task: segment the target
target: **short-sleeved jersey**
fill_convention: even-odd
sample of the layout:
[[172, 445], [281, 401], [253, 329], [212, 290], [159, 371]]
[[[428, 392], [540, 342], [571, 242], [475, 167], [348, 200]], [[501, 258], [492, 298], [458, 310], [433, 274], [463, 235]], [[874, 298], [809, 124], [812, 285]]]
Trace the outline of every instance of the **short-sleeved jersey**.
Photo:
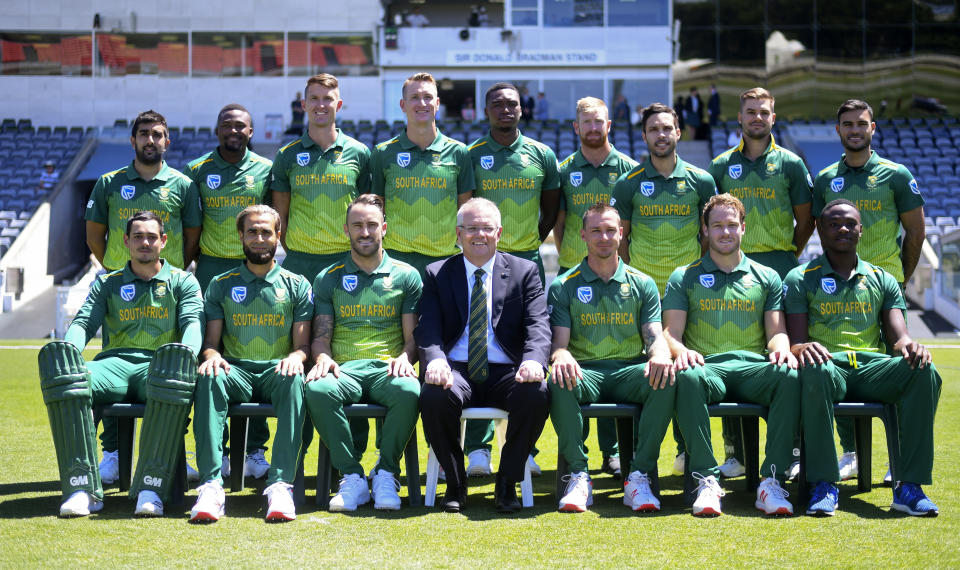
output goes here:
[[405, 131], [397, 136], [376, 146], [371, 157], [372, 192], [384, 197], [386, 217], [390, 226], [383, 243], [385, 248], [401, 252], [410, 252], [432, 257], [446, 257], [456, 253], [456, 216], [459, 195], [475, 190], [475, 180], [468, 150], [465, 145], [438, 132], [433, 142], [423, 150], [410, 140]]
[[709, 167], [709, 171], [721, 192], [730, 193], [742, 202], [746, 211], [745, 221], [747, 230], [741, 244], [742, 250], [747, 253], [774, 251], [797, 251], [793, 242], [794, 230], [794, 206], [810, 203], [812, 180], [805, 165], [799, 156], [777, 145], [771, 134], [771, 141], [766, 151], [754, 161], [749, 160], [743, 155], [744, 143], [742, 139], [739, 144], [714, 158]]
[[907, 310], [899, 285], [894, 277], [880, 267], [859, 259], [853, 276], [845, 281], [834, 272], [824, 254], [790, 271], [785, 280], [785, 310], [787, 314], [808, 314], [808, 339], [821, 343], [830, 353], [849, 350], [886, 353], [881, 338], [881, 315], [883, 311], [898, 309]]
[[647, 323], [660, 322], [660, 303], [655, 283], [650, 277], [620, 260], [617, 270], [608, 282], [604, 283], [589, 266], [584, 259], [580, 264], [557, 277], [550, 286], [548, 300], [551, 326], [570, 328], [568, 349], [574, 358], [581, 362], [610, 360], [637, 361], [645, 358], [641, 326]]
[[384, 252], [383, 261], [370, 275], [359, 269], [348, 253], [343, 260], [325, 269], [314, 281], [314, 315], [331, 315], [335, 319], [331, 342], [332, 357], [338, 363], [362, 359], [386, 360], [397, 356], [402, 352], [404, 344], [401, 315], [415, 314], [422, 290], [422, 281], [416, 269], [405, 263], [392, 259]]
[[189, 163], [185, 171], [186, 175], [192, 179], [199, 189], [203, 214], [200, 247], [202, 253], [211, 257], [238, 259], [243, 258], [242, 246], [236, 227], [236, 217], [246, 207], [263, 203], [265, 194], [268, 188], [272, 162], [249, 150], [245, 152], [244, 157], [236, 164], [225, 161], [216, 149]]
[[682, 310], [686, 312], [686, 323], [682, 341], [688, 348], [706, 355], [741, 350], [762, 354], [766, 352], [767, 341], [764, 319], [764, 312], [782, 310], [782, 282], [776, 271], [758, 263], [743, 255], [740, 263], [729, 273], [721, 272], [708, 253], [699, 260], [685, 267], [677, 268], [670, 277], [663, 300], [663, 310]]
[[274, 161], [270, 188], [275, 192], [291, 193], [285, 244], [292, 250], [315, 255], [326, 255], [349, 251], [349, 241], [343, 230], [346, 209], [352, 200], [370, 189], [369, 171], [370, 149], [337, 129], [337, 136], [333, 145], [324, 151], [307, 134], [279, 149]]
[[622, 220], [630, 221], [630, 264], [653, 278], [661, 294], [671, 273], [675, 268], [693, 262], [699, 257], [701, 249], [698, 237], [700, 226], [700, 212], [710, 197], [716, 194], [714, 182], [707, 172], [678, 158], [674, 171], [666, 179], [653, 166], [649, 159], [618, 179], [614, 188], [610, 204], [616, 208]]
[[611, 147], [611, 151], [599, 166], [594, 166], [585, 158], [580, 149], [559, 164], [562, 195], [561, 209], [566, 211], [563, 235], [559, 256], [559, 266], [570, 268], [582, 261], [587, 254], [586, 246], [579, 234], [582, 227], [582, 216], [591, 205], [598, 203], [609, 203], [614, 186], [620, 176], [636, 167], [638, 163], [628, 156]]
[[817, 218], [826, 204], [835, 199], [842, 198], [852, 201], [860, 212], [862, 224], [862, 236], [859, 242], [857, 252], [862, 259], [879, 266], [892, 275], [898, 282], [902, 282], [904, 277], [901, 258], [900, 237], [900, 214], [924, 205], [924, 200], [915, 179], [905, 166], [879, 157], [876, 152], [872, 152], [867, 162], [860, 168], [849, 168], [842, 159], [819, 172], [814, 183], [812, 212]]
[[132, 162], [125, 167], [102, 175], [95, 184], [86, 207], [85, 220], [107, 225], [108, 234], [103, 266], [111, 270], [122, 269], [129, 259], [129, 252], [122, 241], [128, 219], [140, 211], [151, 211], [162, 220], [168, 237], [163, 254], [166, 260], [176, 267], [184, 268], [184, 251], [183, 228], [200, 227], [202, 223], [198, 189], [191, 179], [163, 162], [157, 175], [148, 183], [137, 173]]
[[[134, 273], [128, 264], [122, 269], [99, 276], [93, 283], [87, 297], [70, 326], [66, 337], [67, 341], [82, 349], [102, 325], [103, 350], [99, 356], [133, 352], [151, 352], [170, 342], [182, 342], [191, 346], [195, 353], [199, 351], [201, 337], [200, 330], [203, 305], [199, 284], [192, 274], [173, 267], [169, 262], [164, 261], [160, 271], [149, 281], [143, 280]], [[196, 328], [194, 340], [184, 337], [184, 332], [191, 326]]]
[[499, 145], [489, 134], [472, 143], [469, 147], [476, 187], [474, 196], [486, 198], [494, 202], [500, 210], [504, 231], [498, 246], [500, 250], [511, 253], [536, 250], [540, 244], [538, 225], [541, 194], [542, 190], [555, 190], [560, 187], [558, 167], [554, 151], [547, 146], [521, 134], [510, 146]]
[[293, 350], [291, 331], [294, 322], [310, 322], [313, 313], [310, 286], [306, 278], [284, 269], [278, 264], [262, 279], [251, 272], [244, 263], [237, 268], [219, 275], [212, 279], [206, 291], [205, 312], [207, 321], [224, 320], [222, 339], [224, 357], [231, 361], [242, 360], [261, 362], [285, 358]]

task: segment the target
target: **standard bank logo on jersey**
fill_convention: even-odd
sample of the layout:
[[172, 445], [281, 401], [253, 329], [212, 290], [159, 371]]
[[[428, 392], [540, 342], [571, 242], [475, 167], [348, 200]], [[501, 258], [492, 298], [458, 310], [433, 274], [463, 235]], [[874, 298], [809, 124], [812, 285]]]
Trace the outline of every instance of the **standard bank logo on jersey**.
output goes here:
[[220, 175], [214, 174], [208, 174], [206, 179], [206, 183], [208, 187], [212, 190], [219, 188], [221, 183], [221, 179]]
[[728, 172], [729, 176], [733, 179], [739, 179], [743, 172], [741, 164], [736, 164], [728, 166]]
[[587, 303], [591, 302], [593, 295], [592, 288], [588, 286], [578, 287], [577, 292], [577, 298], [583, 303]]
[[297, 164], [300, 166], [307, 166], [310, 161], [310, 156], [309, 152], [297, 153], [296, 158]]
[[480, 166], [486, 170], [490, 170], [494, 165], [494, 157], [491, 155], [485, 155], [480, 157]]
[[837, 286], [835, 279], [825, 277], [821, 279], [821, 286], [822, 290], [828, 294], [832, 294], [836, 292]]
[[785, 283], [783, 283], [782, 288], [782, 296], [784, 297], [784, 301], [788, 293], [789, 288], [787, 284]]
[[130, 200], [134, 198], [135, 192], [135, 186], [131, 185], [123, 185], [121, 188], [121, 197], [126, 200]]
[[236, 286], [231, 288], [231, 298], [234, 302], [238, 303], [242, 303], [246, 298], [247, 294], [247, 290], [246, 286]]
[[655, 184], [650, 181], [641, 182], [640, 189], [641, 193], [645, 196], [650, 197], [654, 192], [655, 188]]
[[708, 288], [712, 288], [715, 283], [715, 279], [714, 275], [710, 274], [703, 274], [699, 276], [699, 281], [702, 286]]
[[121, 286], [120, 291], [120, 295], [123, 300], [127, 302], [131, 301], [134, 298], [136, 289], [134, 284], [129, 284]]
[[342, 279], [342, 286], [347, 292], [351, 292], [355, 290], [358, 284], [358, 279], [357, 275], [344, 275]]
[[411, 160], [411, 154], [408, 152], [401, 152], [396, 155], [396, 161], [398, 165], [402, 168], [406, 168], [410, 164]]
[[575, 187], [579, 187], [583, 180], [583, 175], [581, 171], [570, 172], [569, 178], [571, 185]]
[[833, 192], [841, 192], [844, 187], [844, 177], [839, 177], [832, 180], [830, 184], [830, 187]]
[[917, 181], [915, 179], [911, 179], [909, 183], [909, 186], [912, 192], [919, 195], [920, 193]]

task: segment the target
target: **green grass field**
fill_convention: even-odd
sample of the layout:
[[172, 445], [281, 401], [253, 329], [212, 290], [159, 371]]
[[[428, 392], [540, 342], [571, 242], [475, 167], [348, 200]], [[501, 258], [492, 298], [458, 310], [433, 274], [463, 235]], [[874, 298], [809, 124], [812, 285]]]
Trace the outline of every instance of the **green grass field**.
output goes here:
[[[281, 525], [265, 524], [262, 485], [227, 495], [226, 516], [213, 526], [193, 526], [186, 521], [195, 493], [189, 492], [185, 505], [169, 507], [163, 519], [133, 519], [133, 502], [113, 488], [107, 490], [104, 511], [84, 519], [59, 519], [56, 515], [61, 500], [54, 451], [36, 374], [36, 349], [0, 350], [0, 433], [4, 433], [0, 481], [0, 567], [61, 567], [83, 563], [90, 567], [232, 566], [497, 567], [750, 566], [915, 567], [960, 565], [960, 495], [948, 469], [960, 462], [960, 381], [960, 350], [941, 348], [933, 351], [944, 381], [937, 423], [937, 454], [933, 485], [925, 489], [942, 510], [938, 519], [917, 519], [890, 512], [891, 490], [878, 484], [868, 493], [857, 493], [855, 480], [841, 484], [840, 512], [830, 520], [807, 517], [768, 519], [753, 507], [755, 495], [744, 490], [743, 478], [725, 482], [724, 517], [697, 520], [683, 504], [681, 478], [671, 474], [673, 443], [669, 434], [663, 446], [659, 468], [664, 494], [662, 513], [654, 516], [636, 515], [621, 504], [622, 484], [594, 471], [595, 503], [589, 514], [557, 514], [552, 489], [555, 474], [556, 438], [549, 421], [539, 444], [544, 475], [535, 481], [535, 506], [516, 516], [500, 516], [492, 509], [493, 476], [478, 480], [470, 489], [469, 510], [460, 516], [421, 507], [385, 514], [367, 506], [350, 515], [318, 511], [313, 503], [316, 442], [307, 459], [307, 505], [300, 508], [297, 521]], [[881, 425], [874, 420], [874, 481], [880, 481], [887, 460]], [[591, 465], [599, 469], [600, 456], [591, 436]], [[419, 428], [422, 474], [426, 469], [422, 432]], [[718, 420], [714, 420], [715, 449], [721, 450]], [[363, 464], [369, 469], [376, 457], [368, 451]]]

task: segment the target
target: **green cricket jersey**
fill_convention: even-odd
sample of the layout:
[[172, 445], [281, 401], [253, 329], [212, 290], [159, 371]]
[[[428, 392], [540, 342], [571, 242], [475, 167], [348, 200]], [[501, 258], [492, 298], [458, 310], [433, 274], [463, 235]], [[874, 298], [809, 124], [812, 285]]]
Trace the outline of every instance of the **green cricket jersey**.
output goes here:
[[812, 213], [818, 218], [824, 206], [834, 199], [843, 198], [852, 201], [860, 212], [863, 233], [858, 245], [857, 253], [862, 258], [881, 267], [901, 283], [904, 279], [900, 243], [900, 214], [924, 205], [924, 200], [915, 179], [905, 166], [882, 158], [875, 152], [871, 152], [871, 156], [862, 168], [849, 168], [842, 159], [819, 172], [814, 183]]
[[215, 277], [207, 288], [205, 304], [206, 320], [224, 320], [222, 339], [224, 357], [230, 361], [243, 360], [262, 362], [286, 358], [293, 349], [291, 333], [293, 322], [309, 322], [313, 315], [310, 285], [303, 276], [287, 271], [278, 264], [263, 278], [256, 277], [244, 263], [236, 269]]
[[179, 342], [189, 346], [197, 355], [202, 341], [201, 319], [203, 304], [199, 285], [192, 274], [176, 268], [164, 260], [160, 271], [150, 281], [144, 281], [133, 272], [128, 263], [123, 269], [100, 275], [91, 286], [89, 294], [68, 329], [65, 340], [82, 350], [102, 325], [103, 350], [98, 357], [129, 353], [149, 353], [168, 343]]
[[881, 312], [893, 309], [907, 310], [899, 285], [892, 275], [878, 266], [859, 259], [854, 275], [846, 282], [835, 273], [824, 254], [792, 270], [787, 276], [784, 289], [786, 293], [785, 306], [787, 314], [808, 314], [808, 339], [821, 343], [830, 353], [850, 350], [882, 353], [886, 351], [882, 341]]
[[741, 248], [746, 253], [774, 251], [784, 251], [797, 252], [793, 242], [794, 230], [794, 206], [810, 203], [812, 180], [801, 158], [788, 150], [777, 146], [771, 134], [771, 142], [766, 151], [753, 162], [743, 156], [744, 144], [742, 138], [739, 144], [714, 158], [708, 169], [720, 191], [732, 194], [742, 202], [746, 211], [746, 233], [743, 237]]
[[337, 139], [330, 148], [323, 150], [307, 134], [279, 150], [274, 161], [270, 188], [274, 191], [291, 193], [285, 242], [291, 250], [316, 255], [327, 255], [349, 251], [349, 240], [343, 230], [347, 206], [357, 195], [370, 191], [370, 149], [337, 129]]
[[554, 151], [547, 146], [521, 134], [510, 146], [499, 145], [489, 133], [469, 146], [476, 186], [474, 195], [492, 200], [499, 208], [504, 229], [498, 249], [511, 253], [537, 250], [540, 244], [538, 227], [541, 195], [542, 190], [557, 190], [560, 186], [557, 161]]
[[550, 286], [548, 298], [551, 326], [570, 328], [569, 352], [580, 362], [613, 360], [637, 361], [645, 358], [645, 349], [640, 327], [645, 323], [660, 322], [660, 303], [655, 283], [650, 277], [620, 260], [617, 270], [608, 282], [604, 283], [584, 261], [557, 277]]
[[764, 312], [782, 310], [782, 282], [775, 270], [757, 263], [743, 254], [740, 262], [729, 275], [718, 269], [708, 252], [699, 260], [685, 267], [678, 267], [670, 277], [663, 300], [663, 310], [681, 310], [686, 312], [686, 323], [682, 341], [689, 349], [708, 355], [738, 350], [743, 350], [763, 354], [767, 351], [767, 340], [764, 321]]
[[583, 215], [589, 207], [597, 203], [609, 203], [614, 186], [620, 176], [636, 167], [638, 163], [628, 156], [611, 147], [611, 151], [597, 168], [585, 158], [579, 149], [559, 164], [562, 195], [562, 209], [566, 212], [562, 241], [559, 253], [559, 266], [571, 268], [581, 262], [587, 254], [586, 245], [580, 237]]
[[368, 274], [358, 268], [349, 253], [344, 260], [325, 269], [314, 282], [314, 315], [333, 315], [334, 323], [331, 346], [333, 360], [341, 364], [347, 361], [365, 359], [385, 360], [396, 357], [402, 352], [404, 344], [401, 315], [414, 314], [422, 292], [422, 282], [418, 272], [411, 265], [392, 259], [385, 252], [383, 260], [372, 274]]
[[700, 212], [710, 197], [716, 194], [714, 182], [707, 172], [678, 158], [674, 171], [666, 179], [655, 169], [649, 159], [618, 179], [609, 203], [616, 208], [622, 220], [630, 221], [630, 264], [644, 272], [654, 279], [661, 294], [672, 271], [697, 259], [701, 251], [698, 235], [700, 227]]
[[397, 136], [376, 146], [371, 155], [372, 192], [384, 197], [388, 228], [383, 245], [387, 249], [403, 252], [411, 252], [433, 257], [447, 257], [456, 253], [456, 216], [459, 195], [472, 192], [476, 187], [469, 153], [465, 145], [438, 132], [433, 142], [424, 151], [411, 141], [404, 130]]
[[244, 257], [236, 226], [236, 217], [246, 207], [264, 202], [264, 197], [268, 188], [272, 162], [247, 149], [240, 162], [233, 164], [222, 159], [220, 152], [216, 149], [188, 163], [185, 174], [192, 179], [199, 189], [203, 214], [200, 249], [203, 254], [219, 258], [240, 259]]
[[168, 238], [163, 254], [174, 267], [184, 268], [184, 251], [183, 228], [200, 227], [202, 222], [198, 189], [191, 179], [163, 162], [160, 171], [151, 181], [147, 182], [135, 171], [133, 160], [129, 165], [101, 176], [94, 187], [86, 207], [85, 220], [107, 225], [108, 231], [104, 265], [109, 270], [122, 269], [129, 259], [129, 252], [122, 241], [128, 219], [139, 211], [150, 211], [156, 214], [163, 222]]

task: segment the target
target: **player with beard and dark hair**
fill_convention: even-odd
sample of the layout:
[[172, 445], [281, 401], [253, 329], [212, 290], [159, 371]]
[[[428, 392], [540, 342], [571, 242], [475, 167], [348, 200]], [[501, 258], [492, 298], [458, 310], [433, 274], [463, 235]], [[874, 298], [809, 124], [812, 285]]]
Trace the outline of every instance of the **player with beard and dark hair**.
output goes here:
[[200, 480], [206, 482], [198, 488], [198, 499], [191, 512], [191, 522], [214, 522], [225, 513], [221, 471], [222, 435], [229, 405], [240, 402], [269, 401], [276, 409], [277, 423], [265, 494], [268, 498], [267, 521], [286, 521], [296, 519], [292, 488], [302, 444], [302, 430], [305, 419], [303, 396], [304, 365], [309, 353], [309, 324], [313, 314], [310, 287], [305, 278], [280, 267], [274, 259], [281, 231], [279, 214], [267, 205], [256, 205], [244, 209], [236, 219], [246, 261], [237, 268], [214, 278], [208, 286], [205, 303], [206, 327], [194, 408], [194, 430]]

